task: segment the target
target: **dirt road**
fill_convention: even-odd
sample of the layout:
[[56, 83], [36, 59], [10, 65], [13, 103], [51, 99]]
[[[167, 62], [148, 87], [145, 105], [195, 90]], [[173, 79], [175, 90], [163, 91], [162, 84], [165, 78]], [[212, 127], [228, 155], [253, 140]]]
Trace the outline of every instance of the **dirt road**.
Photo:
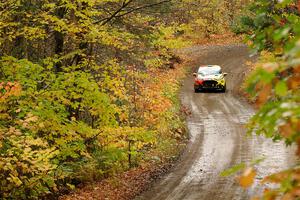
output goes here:
[[258, 176], [256, 183], [264, 176], [272, 172], [287, 168], [294, 161], [292, 148], [287, 149], [282, 143], [274, 143], [270, 140], [255, 136], [250, 138], [246, 138], [245, 133], [246, 133], [245, 124], [250, 117], [255, 113], [251, 106], [241, 99], [234, 95], [234, 91], [240, 86], [244, 75], [245, 67], [245, 62], [250, 59], [249, 54], [245, 46], [239, 45], [230, 45], [224, 46], [207, 47], [203, 46], [193, 47], [184, 51], [194, 59], [193, 66], [198, 66], [204, 64], [218, 64], [224, 67], [223, 71], [228, 73], [227, 80], [227, 84], [228, 90], [225, 94], [221, 93], [194, 93], [193, 88], [193, 77], [191, 76], [185, 80], [181, 95], [183, 104], [187, 106], [191, 109], [192, 113], [187, 122], [191, 139], [187, 150], [178, 164], [173, 171], [154, 184], [153, 188], [136, 199], [139, 200], [228, 200], [249, 199], [249, 197], [257, 192], [257, 187], [255, 186], [248, 191], [242, 190], [236, 183], [234, 177], [220, 177], [220, 173], [231, 166], [243, 162], [249, 163], [251, 160], [266, 156], [265, 160], [257, 166]]

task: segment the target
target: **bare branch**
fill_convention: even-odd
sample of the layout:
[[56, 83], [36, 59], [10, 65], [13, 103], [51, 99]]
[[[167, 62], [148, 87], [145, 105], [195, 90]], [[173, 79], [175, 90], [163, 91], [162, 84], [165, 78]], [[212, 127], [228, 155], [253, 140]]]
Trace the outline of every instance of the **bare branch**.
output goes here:
[[129, 10], [125, 11], [123, 11], [127, 8], [130, 3], [134, 1], [135, 0], [128, 0], [126, 3], [126, 0], [124, 0], [124, 1], [121, 7], [117, 10], [110, 16], [106, 18], [100, 20], [94, 23], [96, 24], [101, 23], [101, 25], [104, 25], [108, 23], [112, 20], [116, 18], [119, 18], [134, 12], [140, 10], [156, 6], [173, 1], [171, 0], [164, 0], [156, 3], [148, 4], [134, 8], [130, 8]]
[[95, 23], [101, 23], [101, 25], [105, 25], [106, 24], [113, 19], [121, 12], [132, 2], [135, 0], [124, 0], [120, 8], [117, 10], [110, 16], [106, 18], [100, 20]]
[[118, 15], [115, 17], [121, 17], [136, 11], [144, 9], [155, 6], [166, 3], [171, 2], [171, 0], [166, 0], [156, 3], [150, 4], [135, 8], [133, 8], [130, 10], [124, 13]]

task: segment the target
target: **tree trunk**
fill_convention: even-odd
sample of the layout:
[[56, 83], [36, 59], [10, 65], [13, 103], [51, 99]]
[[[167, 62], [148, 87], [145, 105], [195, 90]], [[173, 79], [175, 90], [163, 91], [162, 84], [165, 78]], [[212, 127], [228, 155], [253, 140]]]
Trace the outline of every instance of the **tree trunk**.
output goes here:
[[[55, 54], [57, 55], [61, 55], [63, 51], [64, 47], [64, 34], [62, 32], [56, 31], [54, 32], [55, 48]], [[58, 8], [56, 15], [61, 19], [64, 17], [66, 11], [65, 8]], [[55, 67], [55, 71], [57, 72], [61, 72], [62, 70], [62, 62], [60, 61], [56, 63]]]

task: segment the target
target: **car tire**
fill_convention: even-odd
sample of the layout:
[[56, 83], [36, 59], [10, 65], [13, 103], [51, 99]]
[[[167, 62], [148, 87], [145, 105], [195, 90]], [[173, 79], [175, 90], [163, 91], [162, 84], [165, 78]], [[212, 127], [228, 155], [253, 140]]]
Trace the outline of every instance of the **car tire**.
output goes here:
[[226, 91], [226, 86], [224, 86], [221, 91], [223, 93], [227, 92]]
[[200, 91], [198, 89], [194, 89], [194, 92], [197, 93]]

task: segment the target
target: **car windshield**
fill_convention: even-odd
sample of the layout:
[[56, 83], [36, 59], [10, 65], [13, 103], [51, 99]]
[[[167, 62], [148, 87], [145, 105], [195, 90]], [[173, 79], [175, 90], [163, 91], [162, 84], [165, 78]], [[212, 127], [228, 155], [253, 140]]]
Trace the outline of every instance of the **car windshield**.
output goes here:
[[217, 75], [221, 74], [221, 70], [219, 69], [201, 69], [203, 70], [199, 70], [198, 73], [199, 74], [202, 76], [213, 75]]

